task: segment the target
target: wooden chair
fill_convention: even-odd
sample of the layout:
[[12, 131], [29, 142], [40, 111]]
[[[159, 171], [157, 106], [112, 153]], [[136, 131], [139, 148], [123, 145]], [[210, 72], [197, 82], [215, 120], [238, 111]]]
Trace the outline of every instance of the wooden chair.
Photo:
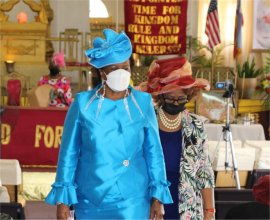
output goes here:
[[4, 105], [4, 97], [7, 96], [7, 84], [9, 80], [20, 80], [21, 84], [21, 98], [22, 96], [24, 100], [22, 101], [24, 102], [23, 105], [26, 105], [27, 103], [27, 92], [29, 91], [30, 87], [30, 78], [26, 76], [23, 74], [19, 73], [15, 71], [6, 75], [2, 75], [1, 78], [1, 83], [2, 87], [1, 90], [2, 102]]
[[81, 32], [77, 29], [65, 29], [65, 31], [64, 32], [60, 32], [59, 43], [59, 51], [63, 51], [65, 55], [65, 59], [66, 65], [65, 69], [62, 71], [74, 71], [78, 72], [78, 87], [79, 91], [84, 90], [83, 85], [84, 81], [87, 81], [86, 77], [86, 73], [89, 69], [89, 65], [85, 65], [87, 64], [83, 61], [84, 59], [84, 48], [83, 33]]
[[88, 63], [89, 59], [88, 59], [86, 55], [85, 57], [84, 51], [90, 48], [91, 46], [92, 48], [92, 37], [90, 32], [85, 32], [84, 34], [84, 38], [82, 50], [83, 54], [82, 52], [82, 62], [89, 64]]
[[67, 66], [79, 66], [80, 62], [79, 57], [79, 50], [82, 43], [82, 32], [79, 32], [78, 29], [65, 29], [65, 31], [64, 32], [60, 32], [60, 38], [59, 51], [63, 51], [65, 55], [65, 59]]
[[90, 32], [85, 32], [84, 35], [84, 43], [82, 49], [82, 68], [83, 66], [85, 70], [83, 75], [84, 79], [83, 82], [87, 83], [86, 84], [87, 89], [90, 89], [91, 87], [92, 82], [91, 79], [91, 68], [92, 68], [89, 63], [89, 60], [87, 56], [85, 56], [84, 51], [91, 47], [92, 47], [92, 36]]
[[131, 78], [133, 81], [134, 86], [136, 86], [143, 82], [147, 80], [147, 72], [149, 68], [148, 66], [139, 66], [141, 67], [134, 66], [132, 70], [132, 73]]

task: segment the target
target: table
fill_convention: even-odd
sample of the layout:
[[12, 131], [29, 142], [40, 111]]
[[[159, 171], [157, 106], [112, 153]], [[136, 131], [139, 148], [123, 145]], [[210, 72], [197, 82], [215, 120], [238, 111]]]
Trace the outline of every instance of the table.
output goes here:
[[[239, 140], [243, 141], [248, 140], [265, 140], [265, 136], [263, 126], [260, 124], [245, 125], [239, 124], [231, 124], [230, 126], [231, 128], [233, 140]], [[208, 135], [208, 139], [211, 140], [215, 141], [219, 141], [222, 133], [223, 124], [205, 124], [205, 127]]]
[[10, 160], [0, 159], [0, 179], [2, 184], [4, 185], [8, 185], [15, 186], [14, 194], [15, 196], [15, 202], [19, 201], [18, 200], [18, 187], [16, 187], [22, 183], [22, 174], [20, 165], [18, 160]]
[[[25, 169], [28, 168], [49, 168], [56, 167], [60, 142], [63, 128], [64, 120], [67, 112], [67, 108], [63, 109], [57, 108], [41, 108], [19, 107], [5, 107], [1, 118], [2, 138], [1, 155], [2, 159], [17, 159], [20, 163], [21, 167]], [[31, 172], [23, 174], [29, 181], [24, 183], [24, 194], [30, 193], [29, 189], [36, 189], [35, 194], [31, 190], [31, 196], [37, 198], [47, 193], [50, 186], [55, 175], [55, 173], [38, 173], [31, 171]], [[234, 139], [247, 140], [264, 140], [265, 138], [262, 126], [258, 124], [248, 126], [232, 124], [232, 133]], [[206, 124], [205, 126], [210, 140], [219, 140], [223, 124]], [[44, 181], [43, 188], [47, 191], [41, 190], [40, 183], [34, 180], [36, 177], [40, 182], [40, 177], [37, 177], [38, 174], [43, 175], [48, 182]], [[33, 179], [30, 180], [28, 176], [32, 174]]]
[[[22, 167], [40, 167], [38, 166], [46, 167], [50, 166], [55, 167], [57, 163], [59, 147], [61, 140], [63, 129], [64, 120], [67, 112], [67, 108], [63, 109], [50, 107], [50, 108], [13, 107], [12, 107], [5, 107], [4, 111], [1, 118], [2, 135], [1, 140], [1, 155], [2, 159], [17, 159]], [[264, 131], [262, 125], [258, 124], [247, 126], [235, 124], [231, 124], [233, 140], [265, 140]], [[209, 140], [219, 140], [222, 133], [222, 124], [205, 124]]]

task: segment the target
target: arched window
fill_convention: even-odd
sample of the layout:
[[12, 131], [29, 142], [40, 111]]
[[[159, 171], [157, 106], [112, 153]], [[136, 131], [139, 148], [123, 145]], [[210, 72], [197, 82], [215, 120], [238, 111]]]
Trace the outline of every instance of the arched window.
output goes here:
[[103, 0], [89, 0], [89, 17], [92, 18], [108, 18], [109, 16], [107, 9], [105, 5], [102, 1]]

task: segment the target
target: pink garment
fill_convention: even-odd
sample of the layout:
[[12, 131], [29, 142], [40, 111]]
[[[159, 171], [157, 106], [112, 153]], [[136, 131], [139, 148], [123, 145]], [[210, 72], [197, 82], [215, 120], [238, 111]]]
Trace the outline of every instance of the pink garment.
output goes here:
[[50, 106], [57, 107], [66, 107], [70, 105], [72, 101], [72, 95], [69, 81], [65, 76], [61, 76], [61, 74], [58, 78], [52, 79], [47, 75], [41, 77], [38, 83], [38, 85], [42, 85], [47, 84], [55, 88], [55, 93], [62, 94], [63, 98], [61, 99], [59, 96], [55, 95], [54, 95], [51, 97]]
[[8, 79], [7, 86], [8, 101], [8, 105], [13, 106], [20, 106], [20, 102], [21, 88], [21, 81], [17, 79], [10, 79], [9, 81]]

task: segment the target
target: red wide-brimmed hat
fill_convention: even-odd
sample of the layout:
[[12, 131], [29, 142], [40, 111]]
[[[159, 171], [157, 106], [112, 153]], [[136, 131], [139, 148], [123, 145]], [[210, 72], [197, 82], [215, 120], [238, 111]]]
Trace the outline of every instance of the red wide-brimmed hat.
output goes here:
[[260, 177], [254, 185], [253, 188], [253, 194], [254, 198], [256, 201], [265, 205], [270, 205], [270, 175], [267, 175]]
[[204, 79], [200, 78], [193, 78], [192, 75], [191, 65], [186, 58], [180, 57], [158, 60], [153, 61], [147, 73], [148, 77], [147, 81], [140, 84], [140, 90], [145, 91], [153, 95], [157, 95], [171, 92], [184, 89], [197, 88], [205, 89], [206, 90], [210, 90], [210, 85], [208, 81]]

